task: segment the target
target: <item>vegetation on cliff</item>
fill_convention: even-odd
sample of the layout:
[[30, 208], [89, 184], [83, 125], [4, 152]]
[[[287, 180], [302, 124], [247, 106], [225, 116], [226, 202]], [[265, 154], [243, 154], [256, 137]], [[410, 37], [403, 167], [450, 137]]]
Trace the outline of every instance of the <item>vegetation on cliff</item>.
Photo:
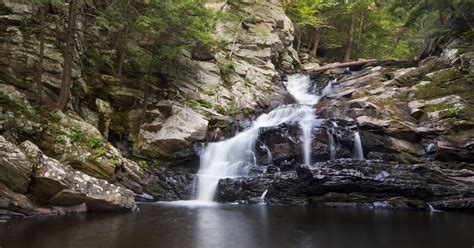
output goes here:
[[450, 0], [391, 0], [387, 1], [369, 0], [344, 1], [334, 0], [326, 1], [318, 0], [284, 0], [285, 10], [296, 26], [296, 47], [298, 51], [304, 50], [316, 57], [328, 60], [337, 61], [341, 59], [345, 61], [354, 60], [361, 58], [382, 58], [405, 59], [419, 58], [426, 39], [433, 34], [440, 35], [453, 35], [472, 29], [474, 7], [471, 1], [459, 0], [454, 1]]

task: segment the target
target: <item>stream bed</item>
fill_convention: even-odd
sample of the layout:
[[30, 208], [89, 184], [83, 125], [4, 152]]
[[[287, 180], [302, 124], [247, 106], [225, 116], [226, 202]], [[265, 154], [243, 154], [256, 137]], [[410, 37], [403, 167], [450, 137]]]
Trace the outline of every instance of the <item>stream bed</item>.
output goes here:
[[167, 203], [140, 204], [140, 211], [126, 214], [84, 214], [11, 220], [0, 223], [0, 248], [29, 247], [33, 248], [98, 247], [102, 248], [115, 247], [191, 247], [208, 248], [219, 247], [226, 248], [267, 247], [271, 248], [286, 247], [398, 247], [430, 248], [441, 247], [464, 247], [471, 248], [474, 244], [474, 215], [459, 213], [397, 210], [316, 208], [216, 204], [199, 206]]

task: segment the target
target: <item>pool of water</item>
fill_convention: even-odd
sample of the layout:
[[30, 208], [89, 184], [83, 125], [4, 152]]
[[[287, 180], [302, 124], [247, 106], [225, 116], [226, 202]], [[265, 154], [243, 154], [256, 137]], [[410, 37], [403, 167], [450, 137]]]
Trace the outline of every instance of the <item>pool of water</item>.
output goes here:
[[457, 213], [377, 210], [363, 209], [346, 209], [221, 205], [211, 205], [199, 204], [195, 205], [154, 203], [140, 205], [141, 211], [127, 214], [87, 214], [12, 220], [0, 224], [0, 248], [33, 247], [61, 248], [70, 247], [99, 248], [116, 247], [196, 247], [200, 248], [267, 247], [327, 247], [404, 247], [428, 248], [441, 247], [461, 247], [472, 248], [474, 244], [474, 215]]

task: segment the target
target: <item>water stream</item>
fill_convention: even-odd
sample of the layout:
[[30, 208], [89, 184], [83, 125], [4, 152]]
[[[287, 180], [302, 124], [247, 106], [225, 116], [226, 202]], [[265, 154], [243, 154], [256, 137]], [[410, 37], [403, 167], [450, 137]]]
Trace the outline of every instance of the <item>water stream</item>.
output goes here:
[[299, 124], [303, 134], [303, 138], [304, 164], [311, 164], [311, 147], [312, 131], [315, 119], [315, 115], [312, 105], [318, 103], [320, 97], [308, 92], [311, 85], [309, 76], [303, 75], [290, 75], [285, 83], [288, 92], [294, 97], [298, 104], [283, 105], [267, 113], [260, 116], [252, 123], [250, 127], [233, 137], [225, 141], [210, 143], [206, 146], [201, 155], [200, 168], [197, 177], [197, 201], [212, 201], [218, 185], [219, 179], [240, 176], [246, 176], [252, 166], [257, 166], [255, 155], [255, 147], [260, 128], [267, 127], [277, 126], [284, 123], [291, 124]]
[[362, 160], [364, 160], [364, 156], [363, 151], [362, 144], [360, 136], [359, 131], [355, 131], [354, 134], [354, 141], [355, 155], [355, 159]]

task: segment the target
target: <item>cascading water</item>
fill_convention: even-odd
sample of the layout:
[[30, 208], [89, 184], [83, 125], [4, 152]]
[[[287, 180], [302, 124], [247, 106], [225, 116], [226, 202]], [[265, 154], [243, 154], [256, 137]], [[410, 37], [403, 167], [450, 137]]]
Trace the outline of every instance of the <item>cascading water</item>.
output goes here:
[[315, 116], [314, 110], [309, 106], [311, 106], [319, 102], [320, 96], [315, 95], [309, 93], [310, 81], [309, 76], [300, 74], [296, 75], [289, 76], [285, 84], [289, 93], [295, 98], [298, 103], [304, 105], [300, 108], [309, 108], [305, 113], [304, 117], [300, 120], [299, 124], [303, 134], [303, 140], [304, 162], [306, 164], [311, 164], [311, 139]]
[[360, 136], [359, 131], [355, 131], [354, 134], [354, 140], [355, 154], [355, 158], [359, 160], [364, 160], [364, 156], [363, 151], [362, 144]]
[[295, 99], [300, 104], [294, 104], [281, 106], [266, 114], [259, 116], [246, 130], [227, 140], [208, 144], [201, 154], [200, 169], [197, 175], [197, 200], [202, 201], [212, 201], [216, 191], [219, 179], [240, 176], [246, 176], [252, 166], [256, 166], [255, 151], [254, 151], [260, 128], [265, 127], [277, 126], [284, 123], [291, 124], [299, 124], [302, 130], [303, 138], [304, 162], [309, 165], [311, 156], [310, 152], [311, 146], [311, 132], [315, 117], [314, 111], [311, 106], [317, 103], [320, 97], [309, 93], [310, 81], [309, 76], [301, 75], [290, 75], [285, 83], [288, 91]]

